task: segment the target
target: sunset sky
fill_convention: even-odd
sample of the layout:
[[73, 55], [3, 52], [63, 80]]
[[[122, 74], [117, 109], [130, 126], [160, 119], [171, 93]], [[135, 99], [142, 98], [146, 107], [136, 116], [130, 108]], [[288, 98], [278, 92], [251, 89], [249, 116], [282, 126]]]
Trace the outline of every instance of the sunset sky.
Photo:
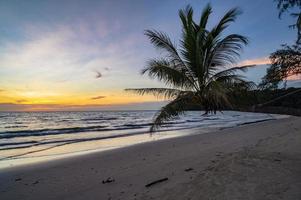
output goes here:
[[[163, 103], [156, 103], [157, 99], [151, 96], [143, 97], [124, 92], [124, 88], [139, 87], [162, 87], [161, 83], [139, 75], [147, 60], [160, 55], [152, 46], [143, 34], [144, 29], [152, 29], [161, 30], [167, 33], [177, 42], [181, 33], [180, 22], [178, 16], [178, 10], [191, 3], [198, 18], [204, 5], [210, 1], [199, 0], [193, 1], [178, 0], [162, 1], [123, 0], [117, 1], [91, 0], [87, 1], [41, 0], [32, 1], [2, 0], [0, 6], [0, 111], [11, 110], [78, 110], [119, 109], [154, 109]], [[210, 24], [215, 24], [225, 11], [234, 7], [240, 7], [243, 13], [233, 25], [229, 27], [229, 31], [247, 36], [250, 40], [250, 45], [245, 48], [241, 58], [240, 64], [260, 64], [257, 68], [248, 72], [247, 77], [258, 82], [265, 72], [265, 65], [268, 61], [269, 54], [285, 43], [292, 44], [296, 37], [296, 31], [290, 30], [287, 26], [294, 23], [294, 19], [286, 15], [279, 20], [275, 2], [271, 0], [229, 0], [225, 1], [215, 0], [210, 2], [214, 8]]]

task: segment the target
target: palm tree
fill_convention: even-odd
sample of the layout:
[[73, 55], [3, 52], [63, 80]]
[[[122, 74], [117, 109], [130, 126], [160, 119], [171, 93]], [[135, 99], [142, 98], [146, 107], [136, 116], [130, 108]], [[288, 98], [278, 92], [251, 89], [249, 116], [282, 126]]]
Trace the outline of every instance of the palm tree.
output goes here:
[[166, 84], [167, 88], [137, 88], [125, 90], [135, 92], [141, 95], [148, 94], [152, 94], [158, 97], [163, 97], [171, 100], [168, 104], [163, 107], [156, 115], [150, 131], [153, 132], [165, 122], [174, 118], [183, 113], [193, 105], [199, 105], [208, 113], [219, 111], [226, 105], [230, 105], [228, 98], [228, 93], [238, 86], [250, 88], [252, 86], [251, 82], [245, 81], [243, 76], [236, 74], [237, 70], [245, 70], [247, 66], [243, 67], [234, 67], [244, 45], [248, 44], [247, 38], [238, 34], [222, 35], [231, 22], [234, 22], [240, 13], [238, 9], [230, 9], [212, 29], [208, 30], [207, 25], [209, 17], [212, 12], [212, 7], [208, 4], [203, 11], [200, 19], [198, 23], [193, 20], [193, 10], [190, 5], [178, 12], [182, 23], [182, 37], [180, 41], [180, 49], [173, 44], [167, 34], [159, 31], [151, 30], [146, 30], [145, 34], [156, 48], [166, 53], [162, 58], [156, 59], [152, 59], [147, 63], [147, 67], [143, 69], [142, 74], [148, 74], [151, 78], [156, 78]]

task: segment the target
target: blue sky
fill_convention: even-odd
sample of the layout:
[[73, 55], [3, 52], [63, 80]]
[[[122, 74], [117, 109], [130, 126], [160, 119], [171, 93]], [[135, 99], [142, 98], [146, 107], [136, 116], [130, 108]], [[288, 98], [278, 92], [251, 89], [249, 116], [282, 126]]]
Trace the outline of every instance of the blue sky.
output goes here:
[[[149, 59], [160, 55], [152, 46], [143, 34], [145, 29], [154, 29], [166, 32], [177, 42], [181, 33], [178, 10], [189, 4], [194, 8], [196, 20], [207, 3], [211, 3], [213, 12], [210, 24], [214, 25], [221, 16], [230, 8], [239, 7], [243, 12], [236, 22], [230, 26], [228, 33], [237, 33], [247, 36], [251, 44], [244, 49], [240, 63], [252, 63], [263, 64], [267, 62], [269, 54], [285, 43], [292, 44], [296, 37], [296, 31], [288, 29], [288, 25], [294, 23], [294, 19], [286, 14], [278, 20], [278, 11], [273, 0], [259, 0], [249, 1], [245, 0], [209, 1], [200, 0], [196, 1], [137, 1], [107, 1], [45, 0], [28, 1], [4, 0], [0, 2], [0, 108], [6, 109], [4, 105], [14, 106], [19, 103], [18, 108], [24, 104], [31, 105], [45, 105], [52, 104], [101, 106], [122, 106], [133, 105], [139, 102], [151, 102], [155, 101], [153, 97], [138, 97], [134, 95], [124, 93], [123, 89], [129, 87], [155, 87], [163, 85], [139, 74], [145, 63]], [[257, 69], [252, 70], [246, 75], [249, 79], [259, 81], [265, 72], [265, 66], [258, 66]], [[101, 73], [102, 77], [98, 79], [94, 78], [97, 72]], [[102, 95], [104, 98], [94, 98]]]

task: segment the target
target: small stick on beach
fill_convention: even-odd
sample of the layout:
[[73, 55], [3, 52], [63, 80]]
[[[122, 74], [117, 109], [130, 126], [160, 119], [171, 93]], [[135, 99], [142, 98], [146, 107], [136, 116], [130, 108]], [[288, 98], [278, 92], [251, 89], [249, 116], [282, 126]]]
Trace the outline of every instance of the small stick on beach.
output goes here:
[[168, 178], [162, 178], [164, 179], [160, 179], [147, 184], [146, 186], [145, 184], [145, 187], [149, 187], [158, 183], [160, 183], [168, 180]]
[[187, 172], [192, 171], [194, 169], [192, 168], [188, 168], [183, 171]]

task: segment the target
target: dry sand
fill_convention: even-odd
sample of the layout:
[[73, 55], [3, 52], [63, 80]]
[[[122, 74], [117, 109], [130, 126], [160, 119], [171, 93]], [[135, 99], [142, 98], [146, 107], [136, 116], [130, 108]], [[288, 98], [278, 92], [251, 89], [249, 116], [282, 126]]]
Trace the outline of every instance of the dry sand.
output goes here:
[[[23, 200], [30, 199], [55, 199], [112, 200], [143, 199], [198, 200], [202, 199], [227, 200], [246, 199], [275, 200], [279, 199], [296, 200], [301, 199], [301, 118], [292, 117], [285, 119], [257, 123], [200, 135], [187, 136], [136, 145], [106, 152], [95, 153], [66, 159], [11, 169], [0, 172], [0, 200], [17, 199]], [[147, 184], [167, 177], [169, 179], [146, 188]]]

